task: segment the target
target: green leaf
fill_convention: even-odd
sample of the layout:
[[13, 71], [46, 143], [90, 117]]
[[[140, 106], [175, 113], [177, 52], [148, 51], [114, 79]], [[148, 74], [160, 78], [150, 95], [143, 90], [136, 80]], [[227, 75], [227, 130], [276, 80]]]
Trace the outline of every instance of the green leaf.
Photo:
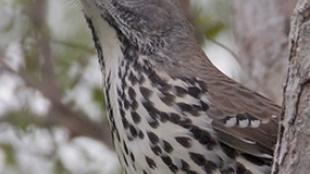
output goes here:
[[101, 111], [105, 111], [105, 101], [103, 92], [101, 88], [97, 87], [93, 89], [92, 92], [92, 98], [98, 105], [99, 103], [100, 108], [104, 109]]
[[10, 165], [11, 166], [16, 164], [16, 153], [13, 146], [10, 144], [0, 144], [0, 148], [5, 152], [6, 158], [5, 160], [6, 164], [6, 165]]
[[7, 113], [5, 119], [5, 121], [22, 130], [26, 131], [29, 126], [35, 125], [41, 127], [45, 127], [47, 126], [46, 123], [41, 120], [40, 120], [38, 116], [34, 116], [34, 115], [27, 111], [12, 111], [14, 112]]
[[70, 171], [67, 170], [60, 160], [56, 160], [54, 164], [54, 174], [70, 174]]
[[214, 38], [216, 37], [222, 32], [225, 30], [226, 26], [224, 24], [220, 23], [215, 23], [205, 28], [204, 34], [209, 38], [215, 39]]
[[209, 38], [215, 39], [214, 38], [216, 37], [227, 28], [227, 25], [225, 23], [218, 21], [212, 21], [210, 16], [204, 15], [199, 13], [194, 16], [196, 16], [194, 19], [194, 23], [199, 29], [202, 33], [204, 35]]

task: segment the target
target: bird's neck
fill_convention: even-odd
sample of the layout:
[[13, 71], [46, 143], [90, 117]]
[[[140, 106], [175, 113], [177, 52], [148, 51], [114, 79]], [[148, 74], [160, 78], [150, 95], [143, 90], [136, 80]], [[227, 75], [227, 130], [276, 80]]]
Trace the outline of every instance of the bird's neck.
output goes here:
[[92, 31], [92, 34], [95, 45], [98, 55], [99, 61], [104, 78], [115, 69], [121, 59], [124, 57], [122, 49], [122, 44], [119, 38], [117, 31], [105, 20], [100, 16], [95, 14], [92, 14], [92, 16], [86, 16], [86, 19], [88, 23], [89, 27]]

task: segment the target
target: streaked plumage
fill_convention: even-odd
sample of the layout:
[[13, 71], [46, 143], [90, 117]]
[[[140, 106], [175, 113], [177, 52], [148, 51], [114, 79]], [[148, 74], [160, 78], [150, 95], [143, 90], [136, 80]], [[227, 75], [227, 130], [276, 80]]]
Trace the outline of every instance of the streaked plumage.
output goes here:
[[180, 8], [177, 0], [81, 0], [87, 21], [92, 31], [100, 62], [102, 68], [107, 105], [115, 147], [126, 173], [131, 174], [170, 174], [174, 173], [199, 174], [270, 174], [270, 168], [277, 132], [277, 122], [281, 109], [269, 100], [246, 88], [227, 77], [211, 64], [195, 39], [190, 25]]

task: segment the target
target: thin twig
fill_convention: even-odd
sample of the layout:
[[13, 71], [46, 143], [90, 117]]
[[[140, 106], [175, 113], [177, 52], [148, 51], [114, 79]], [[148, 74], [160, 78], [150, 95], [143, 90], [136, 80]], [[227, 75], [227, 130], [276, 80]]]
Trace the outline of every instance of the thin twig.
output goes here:
[[46, 121], [49, 123], [56, 124], [60, 125], [68, 129], [72, 136], [85, 136], [93, 138], [99, 140], [112, 149], [112, 144], [110, 134], [110, 130], [107, 122], [98, 123], [88, 119], [86, 115], [80, 112], [74, 110], [70, 107], [55, 99], [55, 98], [48, 87], [49, 86], [48, 82], [47, 84], [38, 83], [32, 78], [25, 73], [18, 72], [13, 69], [2, 59], [0, 59], [0, 69], [6, 71], [23, 79], [25, 84], [29, 87], [37, 90], [49, 100], [51, 104], [51, 107]]
[[61, 45], [75, 49], [86, 52], [87, 53], [92, 55], [96, 53], [94, 49], [88, 47], [77, 43], [69, 42], [61, 40], [55, 39], [51, 39], [51, 43], [54, 44], [61, 44]]

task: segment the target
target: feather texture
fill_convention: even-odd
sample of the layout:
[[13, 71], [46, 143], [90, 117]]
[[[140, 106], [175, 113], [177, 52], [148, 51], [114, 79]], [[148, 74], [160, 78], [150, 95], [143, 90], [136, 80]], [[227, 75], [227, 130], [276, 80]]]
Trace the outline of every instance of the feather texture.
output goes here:
[[81, 0], [87, 21], [91, 29], [102, 69], [108, 114], [115, 147], [123, 167], [128, 174], [154, 174], [158, 173], [169, 174], [177, 173], [196, 174], [269, 174], [273, 151], [277, 136], [278, 120], [281, 111], [280, 107], [274, 104], [268, 99], [246, 88], [223, 74], [211, 63], [199, 45], [195, 38], [190, 24], [182, 13], [177, 0]]

